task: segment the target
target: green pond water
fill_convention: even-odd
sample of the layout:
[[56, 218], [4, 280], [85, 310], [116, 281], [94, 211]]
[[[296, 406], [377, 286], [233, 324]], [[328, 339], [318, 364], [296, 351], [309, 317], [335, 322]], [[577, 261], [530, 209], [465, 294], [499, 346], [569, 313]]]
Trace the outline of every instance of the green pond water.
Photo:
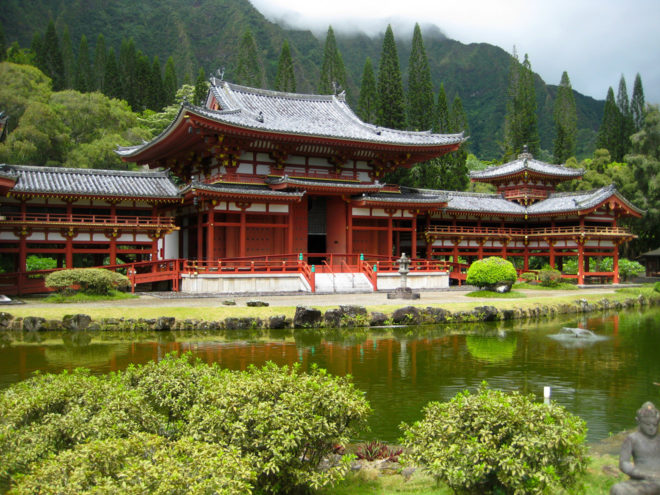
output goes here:
[[[493, 388], [523, 391], [543, 400], [543, 386], [551, 386], [553, 399], [587, 421], [590, 441], [598, 441], [612, 433], [633, 427], [635, 411], [646, 400], [660, 403], [660, 387], [653, 384], [660, 382], [660, 307], [643, 311], [631, 311], [529, 324], [517, 322], [493, 324], [390, 328], [371, 330], [295, 331], [123, 333], [106, 332], [84, 333], [37, 333], [9, 332], [0, 334], [0, 389], [29, 377], [36, 371], [55, 372], [84, 366], [99, 374], [126, 368], [131, 363], [141, 363], [161, 358], [170, 351], [190, 352], [207, 362], [237, 370], [271, 361], [281, 364], [300, 363], [304, 370], [314, 363], [338, 375], [351, 374], [357, 387], [364, 391], [374, 411], [370, 421], [371, 429], [365, 438], [396, 442], [400, 434], [398, 426], [402, 421], [410, 422], [420, 418], [422, 409], [430, 400], [445, 401], [464, 389], [474, 390], [485, 379]], [[550, 337], [565, 326], [587, 328], [605, 339], [592, 342], [558, 341]]]

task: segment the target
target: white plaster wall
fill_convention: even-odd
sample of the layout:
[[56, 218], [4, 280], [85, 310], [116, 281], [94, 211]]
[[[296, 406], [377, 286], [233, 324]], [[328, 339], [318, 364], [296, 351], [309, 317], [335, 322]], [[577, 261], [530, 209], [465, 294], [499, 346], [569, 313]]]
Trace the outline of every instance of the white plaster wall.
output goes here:
[[[418, 273], [410, 272], [407, 278], [407, 286], [413, 289], [443, 289], [449, 287], [449, 276], [448, 272]], [[378, 290], [393, 290], [401, 287], [401, 276], [397, 273], [377, 273], [377, 280]]]
[[182, 274], [181, 292], [194, 293], [240, 293], [244, 292], [251, 293], [286, 292], [311, 292], [309, 285], [301, 274], [261, 274], [242, 275], [238, 274], [216, 275], [202, 275], [194, 276]]
[[165, 235], [163, 240], [164, 244], [164, 258], [166, 259], [179, 258], [179, 231], [174, 231]]

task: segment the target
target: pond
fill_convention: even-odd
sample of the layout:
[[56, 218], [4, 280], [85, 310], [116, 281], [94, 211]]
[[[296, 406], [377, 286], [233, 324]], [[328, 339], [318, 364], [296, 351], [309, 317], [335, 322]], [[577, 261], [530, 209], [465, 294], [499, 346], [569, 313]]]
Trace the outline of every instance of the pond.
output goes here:
[[[357, 387], [364, 391], [374, 410], [370, 421], [371, 430], [364, 438], [396, 442], [400, 435], [398, 424], [420, 419], [423, 406], [431, 400], [446, 401], [464, 389], [474, 390], [484, 379], [494, 388], [530, 393], [543, 401], [543, 386], [551, 386], [553, 399], [587, 421], [590, 441], [598, 441], [612, 433], [633, 427], [635, 411], [646, 400], [660, 401], [660, 387], [653, 384], [660, 381], [660, 307], [643, 311], [631, 311], [587, 317], [531, 323], [511, 322], [492, 324], [388, 328], [367, 330], [214, 332], [114, 333], [49, 333], [9, 332], [0, 334], [0, 388], [27, 378], [35, 371], [54, 372], [85, 366], [97, 374], [126, 368], [130, 363], [141, 363], [160, 358], [170, 351], [190, 352], [207, 362], [237, 370], [268, 361], [289, 365], [298, 362], [304, 370], [315, 364], [337, 375], [351, 374]], [[602, 338], [585, 341], [550, 338], [564, 327], [586, 327]]]

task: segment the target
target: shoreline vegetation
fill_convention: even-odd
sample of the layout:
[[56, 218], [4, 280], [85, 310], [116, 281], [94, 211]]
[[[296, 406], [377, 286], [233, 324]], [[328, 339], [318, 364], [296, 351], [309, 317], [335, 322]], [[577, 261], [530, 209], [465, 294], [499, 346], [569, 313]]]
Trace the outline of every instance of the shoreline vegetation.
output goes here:
[[660, 292], [655, 291], [651, 285], [618, 289], [608, 294], [591, 294], [576, 290], [574, 295], [527, 297], [523, 299], [492, 299], [486, 302], [454, 302], [441, 304], [391, 305], [350, 305], [314, 307], [312, 298], [306, 306], [270, 306], [261, 301], [254, 301], [257, 306], [219, 305], [201, 308], [197, 306], [179, 308], [173, 300], [171, 306], [121, 306], [121, 302], [108, 306], [88, 306], [81, 304], [65, 304], [54, 306], [34, 306], [30, 304], [8, 307], [0, 315], [0, 330], [58, 331], [67, 330], [104, 330], [121, 331], [148, 330], [155, 331], [182, 330], [234, 330], [257, 329], [353, 328], [395, 325], [428, 325], [551, 318], [559, 316], [640, 307], [660, 304]]

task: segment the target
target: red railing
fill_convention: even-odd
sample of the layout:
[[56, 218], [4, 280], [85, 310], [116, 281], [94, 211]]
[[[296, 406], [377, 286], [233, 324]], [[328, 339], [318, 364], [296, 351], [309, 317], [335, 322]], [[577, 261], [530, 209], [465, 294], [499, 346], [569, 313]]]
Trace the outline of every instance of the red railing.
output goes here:
[[59, 226], [72, 224], [77, 225], [84, 225], [108, 227], [109, 226], [171, 228], [175, 227], [175, 222], [173, 217], [165, 216], [147, 216], [115, 215], [75, 214], [70, 215], [58, 213], [11, 213], [0, 216], [0, 224], [8, 225], [15, 224], [37, 224], [44, 225], [55, 224]]
[[430, 236], [443, 234], [454, 235], [458, 234], [463, 235], [518, 237], [568, 235], [589, 235], [634, 236], [628, 229], [622, 227], [602, 226], [586, 226], [527, 228], [511, 228], [489, 227], [463, 226], [431, 226], [425, 231]]

